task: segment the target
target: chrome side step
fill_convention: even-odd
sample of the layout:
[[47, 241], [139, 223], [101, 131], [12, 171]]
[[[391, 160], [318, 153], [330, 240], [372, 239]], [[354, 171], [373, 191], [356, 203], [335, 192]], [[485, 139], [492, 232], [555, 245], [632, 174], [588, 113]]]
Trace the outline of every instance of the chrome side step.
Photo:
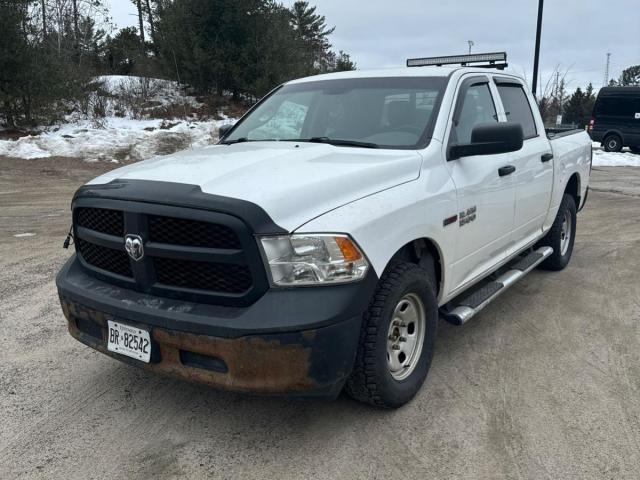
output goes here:
[[441, 316], [447, 321], [456, 325], [462, 325], [469, 320], [516, 282], [522, 278], [553, 253], [552, 247], [542, 247], [508, 265], [506, 271], [493, 280], [486, 283], [469, 295], [462, 294], [462, 296], [453, 301], [454, 306], [447, 310], [441, 309]]

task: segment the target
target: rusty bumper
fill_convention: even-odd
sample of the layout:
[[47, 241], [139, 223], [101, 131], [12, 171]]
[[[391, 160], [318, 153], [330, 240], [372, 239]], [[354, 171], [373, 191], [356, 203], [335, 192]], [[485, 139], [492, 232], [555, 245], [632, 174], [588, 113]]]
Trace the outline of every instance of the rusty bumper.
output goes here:
[[[86, 307], [80, 304], [61, 297], [60, 301], [67, 321], [70, 334], [79, 341], [103, 353], [121, 361], [158, 373], [233, 391], [266, 394], [292, 394], [337, 396], [351, 371], [355, 354], [353, 338], [357, 336], [360, 323], [357, 318], [328, 327], [299, 332], [245, 336], [237, 338], [223, 338], [170, 330], [121, 319]], [[106, 345], [108, 320], [115, 320], [149, 330], [152, 341], [152, 356], [149, 364], [108, 351]]]
[[[56, 280], [61, 303], [71, 335], [81, 342], [116, 359], [151, 371], [234, 391], [268, 394], [337, 396], [352, 370], [360, 334], [361, 312], [366, 308], [377, 279], [372, 278], [356, 286], [319, 289], [306, 289], [270, 292], [250, 307], [239, 309], [181, 302], [156, 297], [107, 284], [86, 275], [73, 258], [61, 270]], [[109, 319], [149, 331], [152, 344], [151, 362], [145, 363], [107, 350], [107, 323]]]

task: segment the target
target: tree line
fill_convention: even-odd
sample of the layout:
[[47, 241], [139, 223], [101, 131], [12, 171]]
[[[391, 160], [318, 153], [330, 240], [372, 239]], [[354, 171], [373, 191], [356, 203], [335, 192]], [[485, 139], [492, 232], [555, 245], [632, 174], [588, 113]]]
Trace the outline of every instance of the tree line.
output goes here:
[[[568, 72], [561, 72], [557, 69], [551, 78], [554, 82], [549, 81], [543, 93], [538, 98], [538, 105], [545, 124], [554, 125], [558, 116], [562, 115], [562, 124], [574, 124], [579, 128], [584, 128], [591, 118], [596, 99], [596, 93], [591, 83], [584, 89], [578, 87], [573, 93], [569, 94], [566, 84], [565, 78]], [[640, 86], [640, 64], [626, 68], [617, 80], [611, 79], [608, 86]]]
[[110, 24], [105, 0], [0, 0], [0, 124], [15, 127], [50, 123], [60, 119], [73, 110], [87, 113], [87, 97], [100, 86], [93, 82], [96, 76], [107, 74], [136, 75], [176, 80], [200, 95], [228, 95], [238, 101], [252, 102], [279, 84], [293, 78], [335, 71], [356, 69], [348, 53], [333, 50], [330, 40], [334, 28], [327, 25], [325, 17], [306, 1], [298, 1], [290, 9], [275, 0], [132, 0], [138, 12], [138, 25], [114, 32]]

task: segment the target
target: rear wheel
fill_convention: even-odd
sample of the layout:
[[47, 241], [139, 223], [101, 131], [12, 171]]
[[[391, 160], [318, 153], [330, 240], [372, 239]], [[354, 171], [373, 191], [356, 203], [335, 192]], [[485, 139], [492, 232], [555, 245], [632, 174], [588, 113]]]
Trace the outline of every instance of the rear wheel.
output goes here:
[[381, 278], [368, 309], [364, 315], [359, 347], [353, 372], [345, 387], [348, 394], [357, 400], [386, 408], [397, 408], [411, 400], [423, 384], [430, 366], [434, 350], [438, 316], [437, 303], [433, 279], [429, 272], [412, 263], [398, 263], [388, 268]]
[[575, 200], [571, 195], [565, 194], [553, 224], [546, 236], [540, 241], [539, 246], [549, 246], [553, 248], [553, 252], [541, 265], [542, 269], [554, 271], [559, 271], [565, 268], [569, 263], [572, 253], [576, 231], [576, 221], [577, 217]]
[[622, 140], [619, 135], [614, 134], [610, 134], [605, 138], [603, 142], [605, 151], [610, 152], [620, 152], [622, 149]]

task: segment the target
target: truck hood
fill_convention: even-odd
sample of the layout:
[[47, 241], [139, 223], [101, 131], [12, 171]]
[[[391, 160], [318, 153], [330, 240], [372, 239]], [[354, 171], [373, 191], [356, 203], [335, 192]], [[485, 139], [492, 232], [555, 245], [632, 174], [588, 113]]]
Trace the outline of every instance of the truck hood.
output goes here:
[[418, 178], [422, 159], [417, 151], [380, 150], [307, 143], [281, 142], [253, 142], [228, 145], [216, 145], [151, 159], [111, 171], [91, 181], [89, 185], [103, 184], [120, 179], [174, 182], [199, 186], [202, 192], [249, 201], [262, 207], [276, 224], [288, 231], [292, 231], [317, 216], [358, 199]]

